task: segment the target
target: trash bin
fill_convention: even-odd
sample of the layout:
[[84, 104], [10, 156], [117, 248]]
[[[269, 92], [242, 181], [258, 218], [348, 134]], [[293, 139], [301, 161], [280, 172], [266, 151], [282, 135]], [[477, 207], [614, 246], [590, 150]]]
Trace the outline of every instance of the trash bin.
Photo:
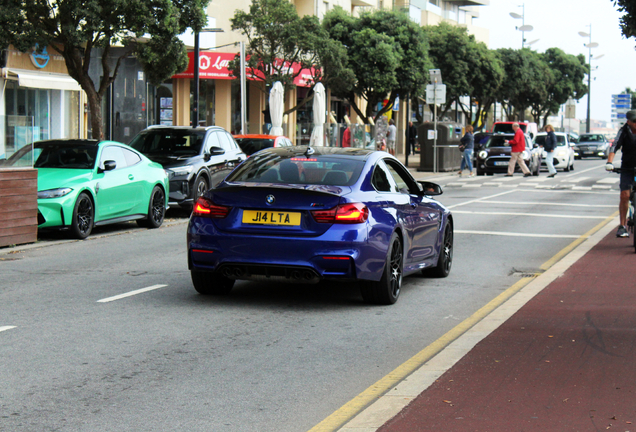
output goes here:
[[[444, 172], [458, 170], [461, 164], [462, 153], [458, 149], [464, 130], [462, 125], [454, 122], [437, 122], [437, 172]], [[420, 166], [417, 171], [434, 171], [434, 122], [427, 122], [418, 126], [418, 141], [420, 148]]]

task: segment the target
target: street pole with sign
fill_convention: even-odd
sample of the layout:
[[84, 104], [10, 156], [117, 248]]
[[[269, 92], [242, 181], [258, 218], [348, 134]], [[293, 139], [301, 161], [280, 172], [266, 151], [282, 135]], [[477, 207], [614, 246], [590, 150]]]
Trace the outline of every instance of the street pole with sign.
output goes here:
[[445, 103], [446, 93], [446, 86], [442, 84], [441, 69], [430, 69], [429, 72], [432, 84], [427, 85], [427, 104], [434, 103], [434, 134], [433, 157], [433, 172], [437, 174], [437, 103]]

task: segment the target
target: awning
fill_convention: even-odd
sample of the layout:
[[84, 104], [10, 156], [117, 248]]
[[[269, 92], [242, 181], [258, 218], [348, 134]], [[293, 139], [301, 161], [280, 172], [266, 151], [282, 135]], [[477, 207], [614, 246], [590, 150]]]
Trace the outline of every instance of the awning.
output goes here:
[[68, 75], [43, 72], [24, 71], [20, 70], [10, 69], [7, 72], [7, 78], [17, 77], [19, 86], [32, 88], [80, 91], [81, 89], [80, 84]]

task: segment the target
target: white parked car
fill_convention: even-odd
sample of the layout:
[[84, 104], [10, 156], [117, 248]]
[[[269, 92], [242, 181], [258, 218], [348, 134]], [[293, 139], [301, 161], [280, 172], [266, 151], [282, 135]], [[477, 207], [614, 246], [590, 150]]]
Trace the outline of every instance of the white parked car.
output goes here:
[[[562, 169], [567, 172], [574, 169], [574, 165], [575, 155], [573, 147], [574, 146], [574, 142], [568, 134], [563, 132], [555, 132], [557, 140], [557, 146], [554, 151], [554, 158], [553, 162], [556, 169]], [[534, 139], [534, 143], [543, 146], [547, 135], [544, 131], [536, 135]], [[543, 150], [541, 167], [547, 170], [547, 165], [545, 160], [547, 156], [546, 152]]]

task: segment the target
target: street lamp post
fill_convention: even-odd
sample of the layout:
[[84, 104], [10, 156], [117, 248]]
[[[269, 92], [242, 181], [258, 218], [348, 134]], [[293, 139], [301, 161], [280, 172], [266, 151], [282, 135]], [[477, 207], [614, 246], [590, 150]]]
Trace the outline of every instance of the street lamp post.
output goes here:
[[195, 31], [194, 44], [194, 53], [193, 57], [194, 65], [194, 82], [193, 106], [191, 114], [191, 119], [192, 127], [198, 127], [199, 121], [199, 104], [200, 82], [199, 76], [200, 70], [200, 41], [199, 34], [202, 32], [224, 32], [224, 30], [220, 28], [205, 28], [200, 31]]
[[[522, 24], [520, 27], [516, 27], [517, 30], [521, 31], [522, 35], [522, 50], [525, 46], [525, 32], [528, 32], [533, 30], [533, 26], [529, 25], [525, 25], [525, 4], [521, 4], [523, 5], [519, 5], [519, 7], [522, 7], [522, 14], [519, 14], [514, 12], [510, 12], [510, 16], [516, 19], [520, 19], [522, 20]], [[533, 43], [539, 40], [536, 40], [531, 43]]]
[[589, 42], [583, 46], [587, 47], [589, 52], [588, 57], [589, 61], [588, 62], [589, 66], [588, 77], [588, 83], [587, 106], [586, 132], [586, 133], [590, 133], [591, 123], [590, 117], [591, 109], [591, 83], [592, 67], [591, 63], [592, 59], [592, 55], [591, 50], [599, 46], [599, 44], [595, 42], [592, 42], [592, 37], [591, 32], [592, 24], [588, 25], [590, 30], [589, 33], [585, 32], [579, 32], [580, 36], [589, 38]]

